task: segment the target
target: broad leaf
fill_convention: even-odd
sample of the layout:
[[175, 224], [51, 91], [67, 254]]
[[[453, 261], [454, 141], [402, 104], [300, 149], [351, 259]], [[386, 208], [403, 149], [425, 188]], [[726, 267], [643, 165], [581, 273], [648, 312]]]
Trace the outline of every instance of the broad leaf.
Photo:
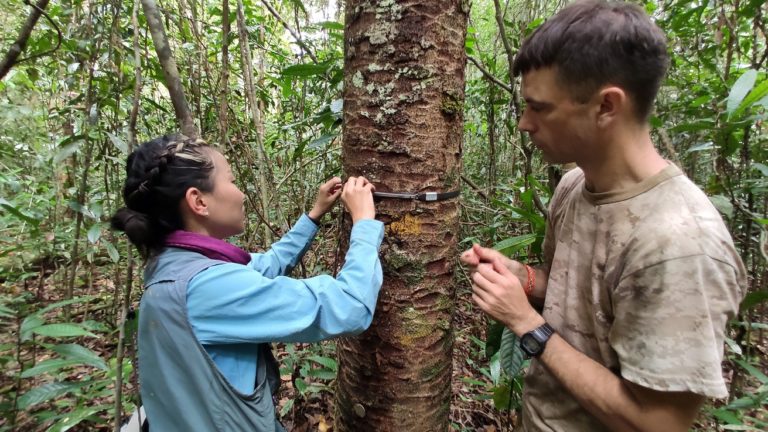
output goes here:
[[121, 138], [114, 134], [107, 132], [107, 134], [109, 137], [111, 141], [115, 146], [117, 148], [124, 154], [127, 155], [128, 153], [128, 146], [126, 142]]
[[61, 344], [52, 347], [52, 350], [68, 359], [76, 360], [83, 364], [95, 367], [102, 370], [109, 370], [109, 368], [105, 361], [97, 354], [91, 350], [78, 344]]
[[510, 256], [529, 245], [535, 242], [536, 238], [536, 233], [530, 233], [506, 239], [494, 245], [493, 249], [500, 251], [506, 256]]
[[741, 104], [744, 99], [754, 86], [757, 78], [758, 72], [753, 69], [749, 69], [739, 77], [733, 87], [732, 87], [727, 99], [727, 105], [726, 107], [727, 113], [732, 114]]
[[120, 257], [119, 253], [115, 247], [112, 243], [106, 243], [106, 248], [109, 256], [113, 263], [117, 263], [120, 259]]
[[282, 70], [282, 75], [288, 77], [306, 77], [318, 75], [322, 75], [326, 73], [330, 67], [330, 64], [326, 63], [316, 64], [309, 63], [311, 64], [299, 64], [290, 66]]
[[54, 324], [49, 324], [36, 327], [31, 331], [34, 333], [42, 336], [55, 337], [74, 337], [81, 336], [98, 337], [97, 335], [90, 332], [77, 324], [71, 323], [58, 323]]
[[747, 294], [741, 304], [741, 310], [746, 311], [768, 300], [768, 291], [754, 291]]
[[731, 116], [736, 119], [740, 118], [743, 114], [753, 106], [758, 105], [762, 103], [761, 99], [765, 98], [768, 93], [768, 80], [765, 80], [753, 88], [740, 104], [737, 109], [733, 112]]
[[521, 370], [525, 360], [524, 354], [519, 344], [519, 339], [516, 334], [507, 328], [505, 328], [502, 334], [501, 346], [500, 350], [501, 356], [501, 363], [508, 376], [515, 377]]
[[87, 237], [90, 243], [94, 244], [98, 242], [98, 241], [101, 236], [101, 224], [99, 223], [95, 223], [95, 224], [91, 226], [87, 233]]
[[309, 356], [308, 359], [320, 364], [331, 370], [335, 372], [338, 371], [338, 367], [337, 363], [334, 359], [326, 357], [318, 356]]
[[728, 198], [722, 195], [716, 195], [708, 197], [717, 210], [721, 213], [725, 215], [730, 218], [733, 217], [734, 209], [732, 204]]
[[64, 382], [54, 382], [52, 383], [47, 383], [32, 389], [20, 396], [17, 402], [17, 408], [22, 411], [26, 410], [31, 407], [40, 403], [57, 398], [67, 393], [78, 389], [86, 385], [90, 384], [90, 382], [80, 382], [76, 383]]
[[56, 423], [48, 429], [48, 432], [64, 432], [76, 426], [89, 417], [97, 413], [109, 409], [106, 407], [86, 407], [88, 406], [79, 408], [72, 412], [62, 417], [61, 420]]
[[81, 363], [77, 360], [65, 359], [60, 359], [49, 359], [41, 362], [31, 368], [26, 370], [21, 373], [21, 378], [27, 378], [32, 377], [46, 373], [54, 375], [59, 373], [64, 369]]

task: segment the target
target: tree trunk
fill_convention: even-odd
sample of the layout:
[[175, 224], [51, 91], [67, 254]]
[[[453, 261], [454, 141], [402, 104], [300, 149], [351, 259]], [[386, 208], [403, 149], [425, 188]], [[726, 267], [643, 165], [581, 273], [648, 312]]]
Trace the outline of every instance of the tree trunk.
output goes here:
[[[447, 192], [459, 189], [464, 94], [465, 44], [468, 3], [458, 0], [416, 3], [399, 0], [385, 2], [351, 0], [346, 2], [343, 159], [345, 172], [351, 176], [365, 175], [382, 192]], [[388, 226], [382, 252], [385, 279], [372, 327], [358, 338], [343, 339], [338, 345], [339, 365], [336, 411], [336, 431], [447, 431], [449, 423], [451, 366], [453, 339], [451, 323], [454, 307], [453, 269], [455, 264], [458, 227], [458, 198], [435, 202], [389, 199], [377, 203], [378, 218]]]
[[249, 38], [245, 22], [244, 9], [242, 0], [238, 0], [237, 9], [237, 22], [242, 60], [242, 70], [245, 83], [246, 97], [251, 110], [251, 116], [255, 132], [257, 157], [259, 165], [257, 169], [259, 186], [259, 197], [264, 225], [264, 239], [263, 246], [268, 247], [273, 241], [272, 231], [268, 225], [270, 218], [268, 214], [270, 198], [272, 192], [268, 182], [266, 173], [269, 168], [261, 134], [259, 132], [262, 121], [256, 92], [252, 61], [249, 45]]
[[197, 138], [199, 134], [187, 101], [178, 71], [164, 28], [161, 17], [156, 4], [154, 0], [141, 0], [146, 18], [152, 37], [157, 54], [162, 67], [165, 83], [169, 91], [176, 116], [180, 124], [181, 133], [191, 138]]

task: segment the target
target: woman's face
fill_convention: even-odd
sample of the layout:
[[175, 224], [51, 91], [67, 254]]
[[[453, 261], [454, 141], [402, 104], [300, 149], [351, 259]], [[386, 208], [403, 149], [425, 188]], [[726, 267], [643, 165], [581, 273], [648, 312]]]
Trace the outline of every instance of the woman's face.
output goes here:
[[224, 239], [242, 233], [245, 228], [245, 213], [244, 204], [245, 196], [234, 183], [234, 177], [229, 164], [221, 153], [212, 149], [211, 156], [214, 167], [212, 174], [213, 188], [212, 192], [204, 192], [203, 195], [208, 206], [208, 214], [204, 221], [209, 235], [219, 239]]

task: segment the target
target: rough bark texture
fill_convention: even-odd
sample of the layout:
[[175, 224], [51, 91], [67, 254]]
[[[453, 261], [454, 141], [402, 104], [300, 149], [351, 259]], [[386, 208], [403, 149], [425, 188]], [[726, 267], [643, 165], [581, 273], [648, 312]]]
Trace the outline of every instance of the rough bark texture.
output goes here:
[[154, 0], [141, 0], [148, 26], [150, 30], [157, 54], [162, 67], [165, 83], [168, 89], [177, 119], [179, 121], [181, 132], [185, 135], [191, 138], [196, 138], [200, 135], [194, 121], [184, 91], [177, 66], [174, 58], [166, 35], [161, 17], [156, 4]]
[[[459, 190], [464, 92], [465, 42], [468, 2], [459, 1], [349, 0], [346, 4], [343, 159], [346, 172], [349, 176], [365, 175], [382, 192], [445, 192]], [[387, 225], [382, 254], [385, 278], [372, 327], [361, 336], [342, 340], [338, 345], [339, 369], [336, 396], [336, 431], [447, 431], [449, 423], [452, 334], [451, 321], [454, 305], [453, 269], [457, 252], [458, 216], [458, 199], [427, 203], [414, 201], [388, 199], [377, 203], [378, 218]]]

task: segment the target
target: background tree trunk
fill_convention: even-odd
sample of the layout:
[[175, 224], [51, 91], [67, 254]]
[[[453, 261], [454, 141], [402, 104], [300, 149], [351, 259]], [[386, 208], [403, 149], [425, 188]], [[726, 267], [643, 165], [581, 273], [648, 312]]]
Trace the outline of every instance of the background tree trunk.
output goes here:
[[[364, 175], [376, 185], [378, 191], [402, 192], [453, 191], [460, 188], [460, 163], [463, 122], [465, 47], [467, 3], [459, 0], [414, 3], [400, 0], [386, 2], [351, 0], [346, 2], [343, 160], [346, 173], [351, 176]], [[378, 217], [388, 226], [382, 251], [385, 279], [372, 327], [360, 337], [342, 340], [338, 345], [339, 364], [336, 412], [337, 431], [447, 431], [449, 422], [451, 366], [453, 336], [451, 324], [454, 302], [453, 268], [455, 264], [458, 227], [458, 199], [430, 203], [390, 199], [377, 203]]]
[[146, 18], [152, 37], [157, 54], [162, 67], [165, 83], [169, 91], [176, 116], [180, 124], [180, 129], [183, 134], [191, 138], [197, 138], [199, 133], [188, 104], [181, 81], [177, 66], [172, 53], [157, 6], [154, 0], [141, 0]]

